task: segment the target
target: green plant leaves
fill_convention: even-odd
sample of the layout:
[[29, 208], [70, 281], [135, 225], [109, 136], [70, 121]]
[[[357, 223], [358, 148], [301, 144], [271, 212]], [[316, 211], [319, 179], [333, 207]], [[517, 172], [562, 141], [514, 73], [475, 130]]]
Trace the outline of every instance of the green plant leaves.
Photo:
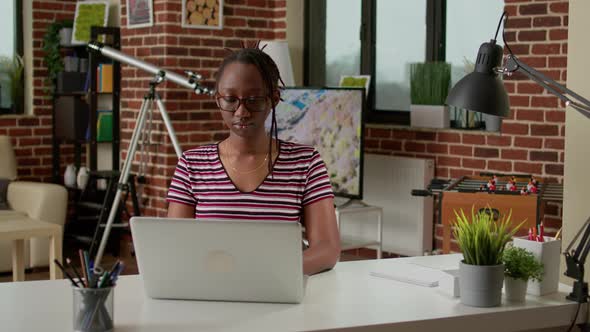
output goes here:
[[450, 85], [451, 75], [451, 67], [449, 63], [441, 62], [429, 62], [425, 63], [412, 63], [410, 66], [410, 73], [411, 103], [417, 105], [444, 105]]
[[506, 245], [526, 220], [515, 227], [511, 228], [511, 219], [512, 211], [510, 210], [509, 214], [503, 216], [502, 220], [498, 221], [494, 221], [492, 211], [489, 207], [475, 214], [475, 208], [473, 205], [471, 213], [471, 219], [467, 218], [463, 210], [460, 208], [460, 214], [454, 211], [456, 218], [453, 233], [463, 254], [464, 258], [466, 264], [477, 265], [497, 265], [502, 263], [503, 252]]
[[502, 261], [504, 265], [504, 271], [505, 275], [516, 279], [520, 279], [526, 281], [530, 279], [533, 280], [542, 281], [544, 269], [543, 264], [536, 259], [532, 253], [523, 248], [511, 246], [507, 246], [503, 254]]

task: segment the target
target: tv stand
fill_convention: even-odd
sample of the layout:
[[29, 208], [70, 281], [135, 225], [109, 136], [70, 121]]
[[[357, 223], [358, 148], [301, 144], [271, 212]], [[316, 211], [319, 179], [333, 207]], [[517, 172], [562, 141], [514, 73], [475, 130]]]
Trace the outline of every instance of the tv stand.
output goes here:
[[[338, 202], [341, 199], [335, 198], [335, 205], [337, 225], [341, 235], [341, 247], [342, 251], [369, 247], [377, 250], [377, 259], [382, 259], [382, 227], [383, 211], [382, 207], [369, 205], [361, 200], [355, 199], [348, 199], [342, 203]], [[377, 232], [375, 240], [368, 240], [360, 236], [342, 236], [342, 215], [351, 215], [353, 214], [376, 214]]]

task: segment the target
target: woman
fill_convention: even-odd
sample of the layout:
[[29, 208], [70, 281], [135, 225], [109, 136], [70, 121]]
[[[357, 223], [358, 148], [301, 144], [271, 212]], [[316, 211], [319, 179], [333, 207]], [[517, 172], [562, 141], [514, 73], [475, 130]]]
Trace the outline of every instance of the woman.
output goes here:
[[[216, 74], [216, 100], [224, 122], [230, 129], [230, 137], [217, 144], [204, 145], [184, 152], [178, 163], [168, 194], [168, 217], [175, 218], [265, 219], [291, 221], [300, 221], [304, 225], [309, 246], [303, 253], [303, 273], [310, 275], [332, 268], [339, 259], [340, 251], [339, 233], [336, 224], [332, 190], [326, 168], [317, 151], [311, 147], [278, 140], [275, 113], [275, 107], [280, 100], [279, 80], [281, 80], [277, 66], [271, 58], [256, 46], [255, 48], [243, 48], [226, 57]], [[264, 123], [270, 113], [272, 121], [270, 136], [265, 130]]]

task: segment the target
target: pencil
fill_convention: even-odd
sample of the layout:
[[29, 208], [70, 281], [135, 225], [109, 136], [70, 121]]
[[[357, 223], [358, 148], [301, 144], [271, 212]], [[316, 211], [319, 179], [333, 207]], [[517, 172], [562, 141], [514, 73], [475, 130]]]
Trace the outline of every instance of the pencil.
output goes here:
[[71, 267], [74, 272], [74, 273], [80, 282], [80, 283], [84, 283], [83, 282], [82, 276], [79, 273], [78, 271], [72, 263], [71, 259], [70, 258], [66, 258], [66, 264], [70, 267]]
[[89, 287], [89, 283], [87, 271], [87, 266], [86, 268], [84, 256], [82, 249], [78, 249], [80, 250], [78, 251], [81, 263], [82, 272], [84, 277], [86, 287]]
[[59, 267], [66, 276], [72, 283], [75, 287], [79, 287], [79, 285], [72, 277], [63, 266], [57, 259], [54, 259], [54, 263]]

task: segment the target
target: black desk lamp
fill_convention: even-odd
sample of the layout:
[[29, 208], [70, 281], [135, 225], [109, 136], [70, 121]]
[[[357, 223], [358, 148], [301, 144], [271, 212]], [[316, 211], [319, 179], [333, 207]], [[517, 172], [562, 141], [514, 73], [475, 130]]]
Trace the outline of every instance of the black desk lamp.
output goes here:
[[[501, 74], [509, 76], [516, 72], [522, 73], [549, 91], [570, 106], [590, 119], [590, 101], [584, 98], [519, 60], [512, 52], [509, 46], [503, 37], [508, 53], [504, 67], [501, 67], [503, 48], [496, 44], [496, 39], [502, 20], [508, 14], [504, 12], [498, 25], [495, 38], [481, 45], [477, 57], [474, 71], [459, 81], [450, 91], [446, 101], [448, 105], [498, 116], [505, 117], [510, 114], [508, 95], [499, 76]], [[573, 290], [566, 298], [581, 303], [588, 301], [588, 285], [584, 280], [584, 264], [590, 249], [590, 220], [589, 218], [568, 246], [564, 253], [567, 267], [565, 275], [575, 279]], [[575, 251], [571, 249], [581, 233], [584, 233]]]

